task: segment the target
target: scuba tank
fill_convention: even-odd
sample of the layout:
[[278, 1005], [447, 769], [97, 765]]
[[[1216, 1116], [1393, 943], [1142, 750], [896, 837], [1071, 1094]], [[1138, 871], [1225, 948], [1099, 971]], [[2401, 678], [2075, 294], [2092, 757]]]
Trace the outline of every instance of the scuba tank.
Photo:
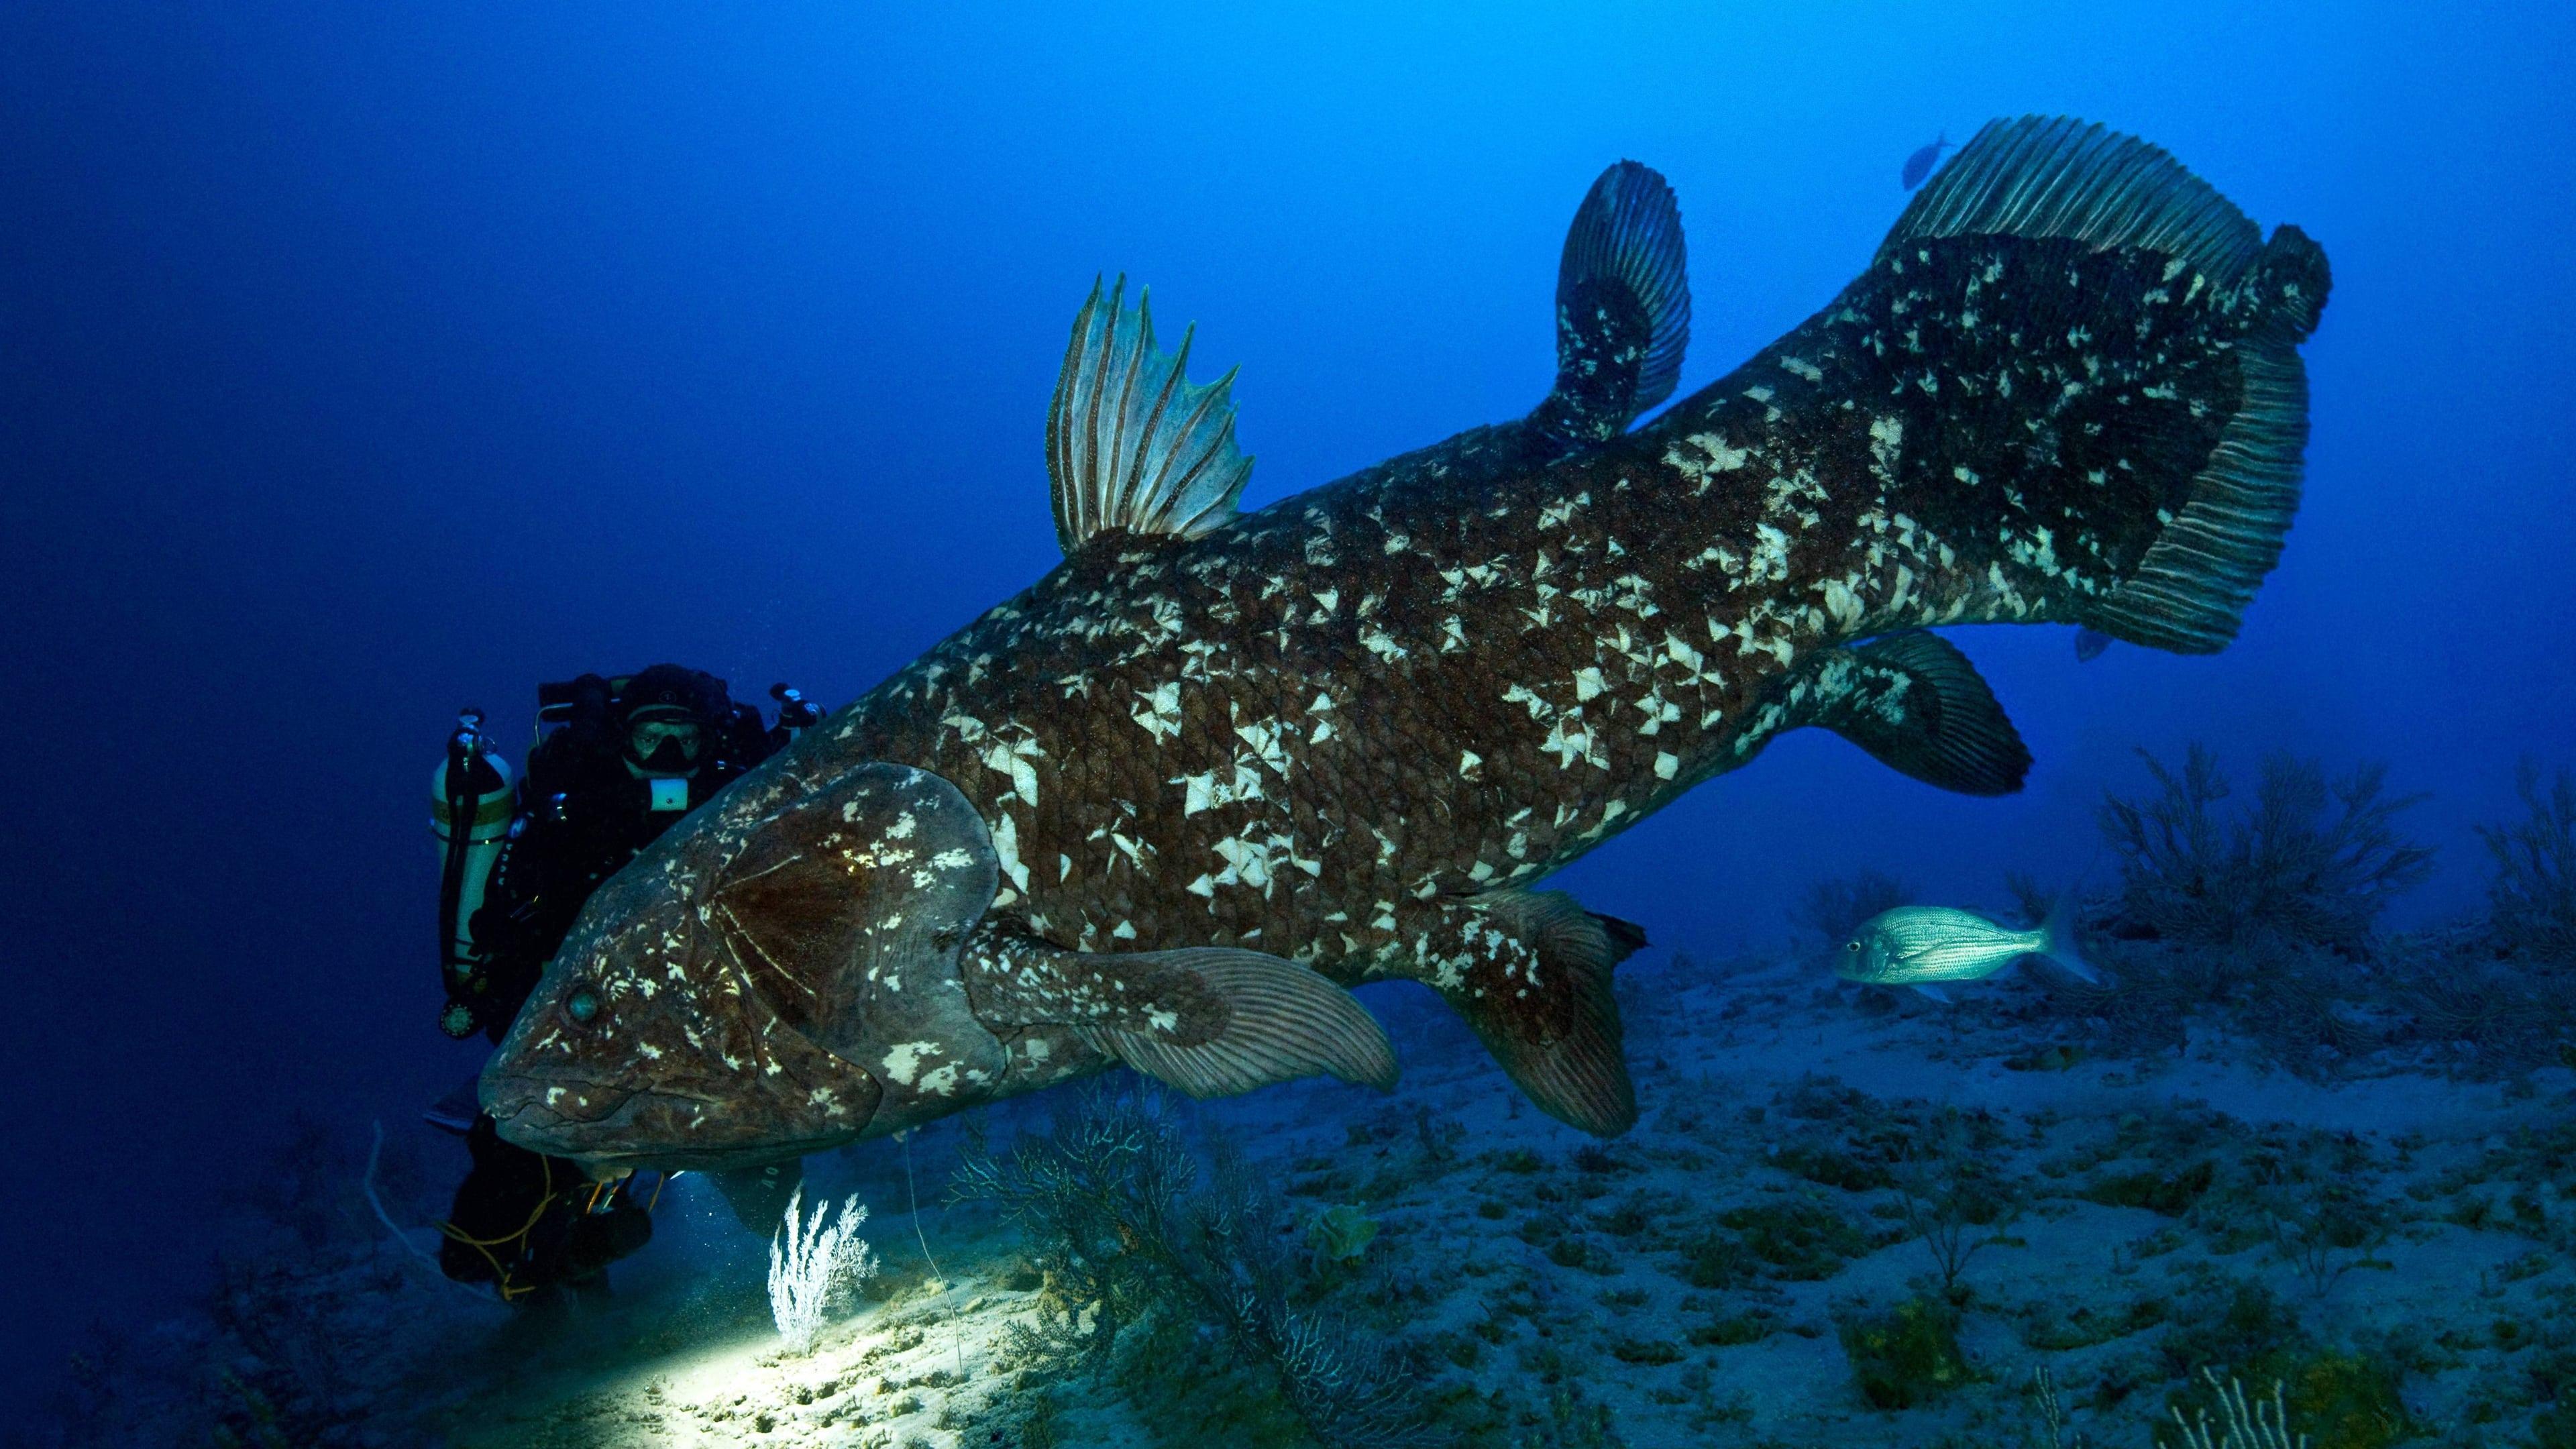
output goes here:
[[442, 852], [439, 909], [441, 967], [449, 1002], [440, 1019], [441, 1029], [454, 1038], [471, 1036], [480, 1024], [468, 1000], [474, 980], [488, 958], [472, 939], [471, 924], [510, 829], [516, 801], [511, 768], [479, 730], [485, 716], [477, 708], [461, 710], [444, 759], [432, 776], [432, 824]]

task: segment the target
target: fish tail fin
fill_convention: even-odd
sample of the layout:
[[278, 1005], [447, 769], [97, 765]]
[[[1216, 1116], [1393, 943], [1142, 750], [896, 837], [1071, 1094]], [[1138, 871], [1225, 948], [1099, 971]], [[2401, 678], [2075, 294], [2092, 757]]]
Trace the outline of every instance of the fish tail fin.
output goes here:
[[2099, 601], [2078, 607], [2079, 621], [2110, 637], [2181, 653], [2213, 653], [2232, 640], [2255, 591], [2277, 561], [2300, 501], [2309, 424], [2307, 379], [2297, 348], [2316, 327], [2331, 282], [2323, 250], [2294, 225], [2276, 227], [2242, 285], [2254, 314], [2235, 351], [2242, 382], [2239, 404], [2183, 495], [2183, 502], [2126, 578]]
[[1909, 623], [2070, 622], [2127, 642], [2186, 653], [2216, 652], [2232, 639], [2259, 583], [2276, 562], [2299, 502], [2308, 419], [2306, 377], [2296, 347], [2313, 331], [2331, 283], [2323, 250], [2292, 225], [2266, 239], [2245, 213], [2158, 147], [2080, 120], [2031, 117], [1988, 123], [1912, 199], [1865, 273], [1825, 314], [1778, 345], [1779, 408], [1800, 388], [1827, 387], [1864, 405], [1855, 423], [1884, 518], [1903, 516], [1917, 581], [1890, 611]]
[[2084, 982], [2098, 984], [2101, 978], [2083, 956], [2076, 934], [2080, 912], [2079, 891], [2071, 887], [2059, 897], [2042, 926], [2043, 941], [2035, 953]]
[[1685, 244], [1677, 202], [1667, 181], [1650, 166], [1623, 160], [1606, 169], [1595, 181], [1569, 227], [1561, 257], [1556, 299], [1558, 315], [1558, 378], [1547, 405], [1571, 430], [1595, 437], [1616, 436], [1637, 415], [1663, 401], [1674, 390], [1688, 340], [1690, 317]]
[[1635, 1090], [1627, 1069], [1612, 978], [1615, 965], [1647, 944], [1643, 929], [1631, 922], [1591, 913], [1564, 892], [1513, 892], [1487, 898], [1487, 915], [1531, 951], [1537, 966], [1525, 976], [1478, 980], [1475, 974], [1441, 991], [1524, 1094], [1549, 1115], [1599, 1137], [1616, 1136], [1636, 1122]]

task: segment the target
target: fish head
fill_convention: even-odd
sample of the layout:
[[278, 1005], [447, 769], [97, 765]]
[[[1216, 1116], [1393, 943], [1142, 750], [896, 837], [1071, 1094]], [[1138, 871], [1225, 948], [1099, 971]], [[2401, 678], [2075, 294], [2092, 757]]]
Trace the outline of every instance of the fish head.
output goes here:
[[1888, 921], [1896, 912], [1886, 912], [1860, 924], [1833, 951], [1836, 976], [1857, 982], [1883, 984], [1900, 981], [1904, 976], [1898, 944]]
[[599, 1171], [641, 1167], [708, 1170], [765, 1163], [900, 1129], [970, 1104], [1000, 1077], [1003, 1050], [970, 1012], [957, 965], [961, 941], [995, 899], [999, 868], [988, 830], [956, 787], [934, 773], [872, 762], [809, 785], [779, 768], [753, 772], [682, 821], [593, 895], [480, 1079], [481, 1102], [510, 1142]]

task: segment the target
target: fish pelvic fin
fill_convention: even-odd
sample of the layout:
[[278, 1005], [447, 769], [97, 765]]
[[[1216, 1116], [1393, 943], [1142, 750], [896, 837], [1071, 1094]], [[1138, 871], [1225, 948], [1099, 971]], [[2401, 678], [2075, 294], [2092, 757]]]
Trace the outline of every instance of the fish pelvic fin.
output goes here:
[[1133, 309], [1123, 306], [1124, 276], [1105, 297], [1098, 281], [1078, 315], [1047, 416], [1046, 449], [1059, 543], [1068, 555], [1096, 535], [1107, 532], [1194, 537], [1230, 522], [1253, 464], [1236, 446], [1231, 370], [1212, 384], [1192, 384], [1185, 377], [1191, 338], [1186, 332], [1178, 354], [1166, 354], [1156, 345], [1145, 291]]
[[1647, 944], [1644, 930], [1633, 923], [1589, 912], [1565, 892], [1504, 891], [1450, 907], [1444, 935], [1470, 962], [1455, 979], [1432, 981], [1524, 1094], [1547, 1114], [1596, 1136], [1615, 1137], [1634, 1124], [1637, 1114], [1634, 1086], [1628, 1074], [1612, 977], [1616, 964]]
[[2232, 639], [2259, 583], [2276, 563], [2299, 501], [2308, 423], [2306, 376], [2296, 348], [2314, 329], [2331, 283], [2323, 250], [2292, 225], [2269, 237], [2226, 198], [2155, 145], [2071, 118], [2028, 117], [1990, 122], [1915, 196], [1879, 250], [1872, 269], [1900, 290], [1965, 298], [1938, 323], [1962, 374], [1991, 369], [1963, 325], [1976, 316], [2063, 319], [2012, 331], [2017, 344], [2061, 352], [2045, 380], [2022, 372], [2017, 409], [2049, 444], [2038, 458], [2000, 456], [1988, 437], [1955, 476], [2015, 486], [2009, 529], [2035, 596], [1987, 617], [2066, 619], [2128, 642], [2184, 653], [2216, 652]]
[[1942, 789], [1985, 797], [2020, 790], [2033, 758], [1991, 690], [1966, 657], [1949, 642], [1926, 631], [1907, 631], [1821, 656], [1810, 677], [1813, 715], [1805, 721], [1839, 734], [1898, 772]]
[[1686, 250], [1677, 201], [1665, 178], [1649, 166], [1624, 160], [1606, 169], [1593, 184], [1567, 231], [1557, 284], [1558, 376], [1544, 411], [1565, 431], [1593, 439], [1612, 438], [1674, 391], [1688, 341], [1691, 308], [1686, 271]]
[[990, 1025], [1066, 1025], [1089, 1046], [1196, 1098], [1223, 1096], [1320, 1073], [1389, 1091], [1397, 1078], [1396, 1055], [1380, 1024], [1349, 992], [1305, 966], [1257, 951], [1217, 947], [1111, 954], [1074, 952], [1028, 938], [985, 933], [967, 949], [967, 984], [978, 1015]]

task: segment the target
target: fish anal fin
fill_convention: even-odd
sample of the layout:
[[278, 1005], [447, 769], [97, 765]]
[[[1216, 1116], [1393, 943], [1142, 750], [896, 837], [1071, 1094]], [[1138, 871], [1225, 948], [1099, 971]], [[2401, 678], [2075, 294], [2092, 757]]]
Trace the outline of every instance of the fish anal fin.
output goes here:
[[1235, 446], [1231, 371], [1211, 384], [1191, 384], [1185, 375], [1190, 343], [1186, 335], [1177, 354], [1165, 354], [1156, 344], [1145, 293], [1133, 309], [1123, 306], [1124, 277], [1105, 298], [1098, 282], [1078, 314], [1048, 414], [1045, 442], [1059, 542], [1069, 555], [1095, 535], [1113, 532], [1194, 537], [1230, 522], [1252, 464]]
[[970, 943], [968, 985], [978, 1015], [990, 1025], [1061, 1025], [1131, 1067], [1197, 1098], [1230, 1095], [1320, 1072], [1390, 1090], [1398, 1074], [1393, 1049], [1380, 1025], [1346, 990], [1305, 966], [1257, 951], [1216, 947], [1110, 954], [1077, 952], [989, 930]]
[[1836, 732], [1899, 772], [1939, 788], [1975, 795], [2000, 795], [2020, 790], [2033, 759], [1990, 689], [1963, 654], [1936, 634], [1914, 631], [1892, 635], [1846, 650], [1831, 651], [1816, 667], [1811, 723]]
[[1453, 971], [1433, 981], [1521, 1090], [1546, 1113], [1594, 1135], [1614, 1137], [1635, 1123], [1637, 1112], [1634, 1088], [1627, 1070], [1611, 974], [1617, 963], [1645, 944], [1644, 931], [1632, 923], [1590, 913], [1566, 893], [1508, 891], [1450, 908], [1441, 946]]

